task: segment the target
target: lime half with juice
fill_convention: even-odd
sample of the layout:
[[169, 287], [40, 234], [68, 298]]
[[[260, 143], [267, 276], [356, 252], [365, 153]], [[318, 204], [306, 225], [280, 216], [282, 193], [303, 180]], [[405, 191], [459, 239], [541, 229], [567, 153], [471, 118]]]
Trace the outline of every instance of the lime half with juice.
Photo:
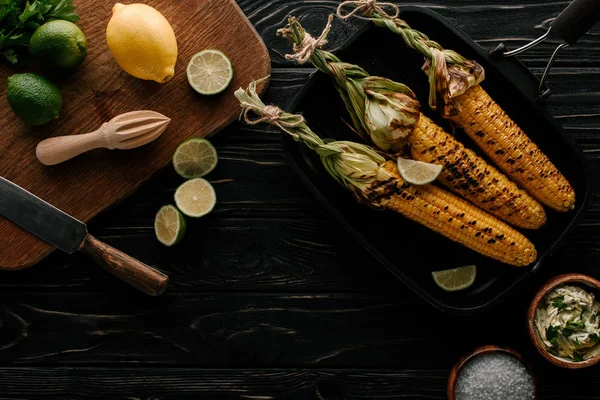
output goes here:
[[212, 211], [216, 203], [216, 194], [214, 189], [209, 182], [202, 178], [196, 178], [187, 181], [178, 187], [174, 197], [177, 207], [184, 215], [195, 218], [198, 218], [208, 214]]
[[436, 180], [444, 167], [441, 165], [435, 164], [398, 157], [397, 162], [397, 166], [400, 174], [405, 181], [414, 185], [423, 185], [428, 184]]
[[441, 288], [446, 291], [451, 292], [463, 290], [469, 288], [474, 283], [476, 276], [476, 272], [477, 270], [475, 265], [468, 265], [452, 269], [432, 272], [432, 275], [435, 283]]
[[211, 49], [206, 49], [194, 55], [189, 62], [186, 70], [189, 84], [197, 92], [204, 95], [215, 95], [222, 92], [228, 87], [232, 80], [234, 74], [232, 64], [228, 57], [222, 51]]
[[177, 208], [171, 205], [166, 205], [161, 208], [156, 215], [154, 225], [155, 233], [158, 240], [165, 246], [172, 246], [179, 242], [184, 237], [186, 230], [186, 223], [184, 218]]
[[202, 177], [214, 170], [218, 162], [218, 157], [216, 149], [207, 139], [201, 138], [192, 138], [180, 144], [175, 151], [173, 158], [173, 165], [176, 172], [185, 179], [190, 179]]

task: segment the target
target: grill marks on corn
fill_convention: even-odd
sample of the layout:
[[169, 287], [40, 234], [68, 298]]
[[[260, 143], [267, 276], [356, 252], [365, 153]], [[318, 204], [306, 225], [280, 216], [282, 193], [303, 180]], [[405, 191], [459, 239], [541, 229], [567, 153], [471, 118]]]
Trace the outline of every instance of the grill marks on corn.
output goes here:
[[411, 185], [404, 182], [400, 183], [398, 180], [392, 177], [387, 180], [376, 181], [369, 189], [366, 194], [367, 198], [367, 202], [374, 205], [377, 205], [397, 194], [400, 192], [404, 194], [403, 198], [407, 198], [407, 192], [403, 189], [405, 189]]
[[477, 85], [467, 90], [465, 94], [457, 98], [461, 111], [451, 119], [463, 128], [467, 133], [495, 163], [498, 167], [536, 199], [551, 208], [558, 211], [567, 211], [573, 208], [575, 203], [575, 194], [573, 189], [566, 179], [548, 158], [509, 117], [481, 86]]
[[444, 168], [438, 179], [442, 184], [486, 211], [503, 220], [521, 228], [536, 229], [542, 226], [546, 221], [546, 217], [543, 207], [535, 200], [504, 175], [459, 142], [428, 118], [422, 114], [413, 132], [408, 139], [411, 146], [411, 154], [414, 159], [430, 163], [441, 164]]
[[454, 241], [491, 258], [516, 266], [523, 266], [528, 265], [535, 261], [537, 254], [534, 245], [523, 235], [504, 223], [467, 202], [433, 185], [415, 186], [406, 184], [399, 175], [396, 165], [393, 161], [387, 161], [383, 168], [394, 177], [395, 184], [390, 180], [378, 183], [371, 187], [372, 191], [378, 193], [372, 197], [374, 204], [399, 213]]

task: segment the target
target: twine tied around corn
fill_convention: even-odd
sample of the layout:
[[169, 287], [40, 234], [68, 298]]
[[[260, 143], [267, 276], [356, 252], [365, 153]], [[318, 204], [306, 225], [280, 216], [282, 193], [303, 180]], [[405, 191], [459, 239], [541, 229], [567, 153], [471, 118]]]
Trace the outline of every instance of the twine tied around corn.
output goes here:
[[[294, 53], [285, 55], [285, 58], [289, 60], [294, 60], [301, 64], [306, 63], [313, 54], [317, 48], [320, 48], [327, 43], [326, 35], [330, 32], [333, 15], [330, 15], [326, 25], [321, 34], [318, 38], [314, 38], [309, 34], [305, 33], [303, 38], [300, 44], [294, 43], [293, 47]], [[281, 34], [279, 29], [277, 34]]]
[[[420, 52], [426, 59], [423, 70], [428, 75], [430, 88], [429, 99], [429, 105], [446, 117], [454, 116], [460, 111], [459, 107], [453, 99], [463, 94], [471, 87], [479, 84], [485, 76], [483, 67], [473, 60], [469, 60], [454, 51], [442, 48], [440, 44], [430, 39], [423, 33], [410, 27], [406, 22], [398, 17], [398, 13], [392, 15], [384, 10], [384, 6], [389, 7], [388, 3], [379, 3], [375, 0], [350, 0], [341, 3], [337, 10], [337, 15], [343, 19], [347, 19], [351, 16], [361, 17], [357, 14], [362, 14], [362, 18], [371, 20], [378, 26], [387, 28], [394, 33], [399, 34], [408, 46]], [[356, 7], [350, 13], [343, 13], [343, 9], [349, 6]]]
[[[353, 16], [362, 19], [369, 19], [370, 16], [376, 13], [387, 18], [396, 18], [399, 14], [399, 7], [393, 3], [387, 2], [378, 2], [375, 0], [348, 0], [339, 4], [336, 12], [339, 17], [344, 20], [348, 19]], [[343, 13], [344, 7], [354, 7], [349, 13]], [[386, 11], [386, 8], [394, 13], [392, 14]]]
[[[256, 125], [262, 123], [266, 123], [277, 126], [281, 129], [294, 136], [295, 134], [288, 129], [295, 127], [304, 122], [303, 116], [299, 115], [293, 116], [296, 118], [282, 118], [282, 111], [278, 106], [268, 105], [261, 109], [252, 104], [247, 103], [243, 104], [242, 118], [247, 125]], [[253, 114], [257, 117], [253, 117], [249, 114]]]
[[[382, 155], [368, 146], [353, 142], [343, 141], [323, 140], [310, 129], [301, 115], [287, 113], [275, 106], [264, 104], [256, 92], [257, 81], [252, 81], [246, 90], [240, 88], [234, 93], [242, 108], [241, 119], [252, 126], [264, 122], [278, 127], [297, 141], [302, 142], [318, 154], [324, 167], [333, 178], [353, 192], [357, 199], [368, 203], [368, 194], [371, 190], [372, 185], [378, 181], [390, 179], [391, 175], [382, 167], [386, 160]], [[255, 119], [250, 115], [255, 114]]]
[[325, 156], [329, 156], [340, 151], [328, 147], [320, 138], [309, 130], [309, 135], [304, 132], [308, 128], [302, 115], [285, 113], [279, 107], [272, 105], [265, 105], [256, 92], [256, 85], [267, 78], [256, 81], [252, 81], [246, 90], [238, 89], [235, 94], [239, 101], [242, 108], [242, 112], [240, 118], [246, 123], [250, 125], [256, 125], [262, 123], [267, 123], [271, 125], [276, 126], [291, 136], [297, 141], [301, 140], [320, 155]]
[[[307, 42], [306, 38], [310, 36], [293, 16], [289, 16], [287, 25], [276, 32], [285, 37], [293, 44], [295, 55], [285, 56], [289, 59], [299, 59], [295, 56], [300, 54], [302, 58], [312, 63], [316, 68], [332, 77], [337, 91], [344, 102], [352, 120], [355, 131], [364, 139], [372, 142], [379, 148], [385, 151], [398, 151], [404, 147], [405, 139], [413, 130], [420, 117], [419, 104], [413, 92], [407, 86], [383, 77], [371, 76], [362, 68], [356, 65], [342, 62], [336, 55], [317, 47], [311, 48], [311, 52], [305, 51], [303, 44]], [[330, 29], [332, 17], [330, 15], [327, 25], [319, 37], [319, 41], [323, 41]], [[308, 43], [314, 42], [310, 39]]]

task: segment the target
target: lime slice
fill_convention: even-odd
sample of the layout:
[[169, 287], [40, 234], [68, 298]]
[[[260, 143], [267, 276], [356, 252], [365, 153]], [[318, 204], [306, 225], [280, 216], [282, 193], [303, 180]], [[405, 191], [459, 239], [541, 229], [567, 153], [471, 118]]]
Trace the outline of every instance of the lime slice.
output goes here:
[[423, 185], [428, 184], [434, 181], [442, 171], [442, 165], [432, 164], [405, 158], [398, 157], [397, 162], [398, 169], [403, 179], [407, 182], [414, 185]]
[[189, 179], [202, 177], [213, 171], [217, 164], [218, 160], [217, 152], [214, 146], [207, 140], [203, 138], [192, 138], [180, 144], [176, 150], [173, 157], [173, 163], [175, 171], [184, 178]]
[[432, 272], [433, 279], [438, 286], [444, 290], [450, 292], [463, 290], [468, 288], [474, 283], [476, 276], [476, 265], [469, 265], [453, 269]]
[[179, 186], [175, 193], [175, 202], [180, 211], [187, 216], [196, 218], [201, 217], [211, 212], [216, 203], [216, 194], [211, 184], [203, 178], [198, 178], [189, 180]]
[[208, 49], [195, 54], [191, 59], [187, 67], [187, 75], [189, 83], [196, 92], [205, 95], [212, 95], [217, 94], [225, 90], [229, 85], [233, 78], [233, 70], [231, 62], [225, 54], [217, 50]]
[[182, 214], [173, 205], [167, 205], [160, 208], [155, 218], [154, 228], [157, 239], [163, 244], [167, 246], [172, 246], [180, 241], [184, 236], [186, 229], [186, 223]]

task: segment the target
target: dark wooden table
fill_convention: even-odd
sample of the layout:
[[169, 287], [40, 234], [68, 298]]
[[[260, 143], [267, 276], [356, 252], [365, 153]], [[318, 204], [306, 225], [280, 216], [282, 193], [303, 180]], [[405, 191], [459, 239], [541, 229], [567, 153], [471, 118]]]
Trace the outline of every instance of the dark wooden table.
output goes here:
[[[525, 332], [525, 310], [536, 288], [547, 278], [565, 271], [582, 271], [600, 277], [600, 200], [595, 196], [589, 212], [562, 248], [546, 264], [540, 273], [514, 296], [486, 314], [473, 317], [452, 317], [440, 314], [399, 283], [338, 226], [292, 172], [281, 151], [278, 132], [263, 127], [249, 127], [236, 123], [214, 138], [222, 160], [210, 179], [217, 191], [218, 205], [211, 215], [190, 224], [185, 241], [171, 250], [157, 244], [151, 224], [158, 207], [170, 201], [181, 180], [168, 168], [127, 201], [96, 219], [89, 227], [99, 238], [171, 274], [169, 293], [158, 299], [140, 295], [81, 257], [55, 253], [39, 265], [26, 271], [0, 274], [0, 398], [261, 399], [444, 399], [448, 371], [461, 355], [479, 345], [496, 344], [514, 347], [532, 362], [541, 382], [541, 399], [600, 399], [600, 367], [572, 372], [550, 366], [535, 351]], [[596, 182], [600, 171], [600, 29], [596, 28], [573, 47], [562, 52], [549, 81], [554, 93], [547, 107], [584, 150], [593, 167]], [[537, 36], [569, 2], [526, 1], [432, 0], [422, 4], [444, 15], [489, 49], [503, 41], [513, 48]], [[312, 31], [320, 31], [328, 14], [337, 6], [337, 1], [242, 0], [238, 2], [267, 43], [274, 66], [271, 84], [266, 100], [285, 107], [305, 82], [312, 69], [295, 67], [283, 60], [289, 44], [274, 34], [292, 12]], [[541, 73], [555, 43], [545, 43], [519, 57], [536, 73]], [[336, 26], [329, 43], [334, 49], [356, 28]]]

